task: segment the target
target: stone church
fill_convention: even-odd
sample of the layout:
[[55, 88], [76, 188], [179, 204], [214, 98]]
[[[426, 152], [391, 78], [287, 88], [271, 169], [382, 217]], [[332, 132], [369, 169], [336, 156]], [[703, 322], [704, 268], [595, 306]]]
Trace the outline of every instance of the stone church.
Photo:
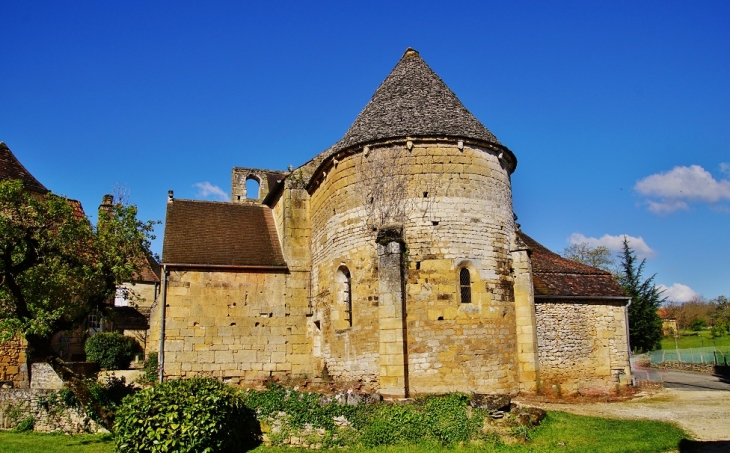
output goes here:
[[[302, 166], [282, 171], [237, 167], [232, 170], [231, 203], [175, 199], [171, 190], [168, 197], [162, 261], [163, 271], [161, 301], [152, 311], [148, 344], [158, 348], [165, 377], [208, 375], [233, 383], [254, 384], [273, 377], [280, 379], [327, 376], [341, 383], [357, 382], [386, 396], [403, 397], [427, 393], [464, 392], [512, 394], [558, 388], [563, 392], [607, 391], [627, 382], [630, 373], [627, 322], [628, 299], [610, 273], [561, 258], [522, 233], [513, 213], [511, 179], [518, 160], [465, 106], [414, 50], [409, 48], [341, 139]], [[252, 179], [259, 183], [258, 193], [247, 193], [246, 182]]]

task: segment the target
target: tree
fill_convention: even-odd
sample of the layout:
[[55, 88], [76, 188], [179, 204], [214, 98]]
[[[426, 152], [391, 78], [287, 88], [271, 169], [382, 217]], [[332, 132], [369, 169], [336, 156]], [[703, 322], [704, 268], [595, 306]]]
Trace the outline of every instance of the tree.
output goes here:
[[713, 336], [721, 336], [730, 331], [730, 299], [722, 294], [710, 302], [714, 305], [714, 310], [709, 314], [713, 327]]
[[618, 278], [624, 290], [631, 299], [631, 303], [628, 310], [629, 321], [630, 343], [633, 350], [639, 352], [644, 352], [656, 349], [662, 337], [662, 323], [657, 312], [660, 305], [664, 302], [665, 298], [661, 297], [661, 291], [654, 284], [655, 274], [643, 281], [642, 276], [645, 260], [641, 261], [637, 267], [637, 259], [625, 236], [623, 243], [623, 251], [621, 257], [621, 273]]
[[711, 313], [715, 310], [715, 305], [712, 301], [708, 302], [704, 297], [697, 295], [688, 301], [681, 303], [672, 301], [665, 303], [664, 307], [669, 316], [677, 321], [677, 327], [682, 330], [689, 329], [691, 324], [696, 320], [707, 324], [710, 320]]
[[563, 250], [561, 254], [565, 258], [594, 267], [616, 274], [616, 265], [615, 260], [608, 248], [604, 246], [593, 247], [585, 242], [573, 244]]
[[366, 212], [366, 228], [370, 230], [378, 230], [385, 226], [395, 224], [404, 225], [412, 206], [411, 200], [408, 194], [408, 163], [406, 151], [397, 146], [371, 150], [366, 150], [355, 159], [355, 166], [358, 182], [356, 186], [357, 196], [362, 202]]
[[20, 334], [26, 339], [28, 346], [28, 361], [47, 361], [74, 393], [82, 405], [96, 413], [107, 429], [112, 427], [112, 415], [94, 401], [84, 380], [71, 371], [50, 347], [50, 339], [56, 332], [75, 329], [81, 325], [92, 310], [106, 310], [106, 302], [115, 294], [117, 284], [131, 279], [139, 270], [140, 256], [148, 252], [154, 223], [137, 221], [137, 207], [118, 204], [100, 213], [98, 224], [93, 226], [81, 212], [78, 204], [50, 193], [43, 196], [25, 191], [20, 181], [6, 180], [0, 182], [0, 339], [6, 340]]

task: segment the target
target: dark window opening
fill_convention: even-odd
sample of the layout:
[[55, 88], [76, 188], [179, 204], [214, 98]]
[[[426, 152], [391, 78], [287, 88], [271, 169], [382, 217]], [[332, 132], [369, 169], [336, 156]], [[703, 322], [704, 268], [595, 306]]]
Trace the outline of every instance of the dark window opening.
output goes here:
[[338, 269], [337, 276], [337, 280], [340, 286], [339, 290], [340, 294], [339, 299], [344, 304], [345, 318], [348, 326], [352, 326], [353, 324], [352, 306], [351, 275], [348, 269], [343, 266]]
[[459, 273], [460, 285], [461, 299], [461, 303], [471, 303], [471, 290], [470, 273], [467, 268], [462, 268]]

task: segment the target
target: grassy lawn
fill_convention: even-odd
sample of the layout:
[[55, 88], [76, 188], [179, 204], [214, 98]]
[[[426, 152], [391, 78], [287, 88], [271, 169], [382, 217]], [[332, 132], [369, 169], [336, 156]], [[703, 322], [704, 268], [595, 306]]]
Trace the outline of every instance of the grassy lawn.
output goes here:
[[[615, 452], [652, 453], [676, 450], [679, 443], [686, 435], [680, 428], [668, 423], [640, 420], [617, 420], [578, 416], [561, 412], [550, 412], [540, 428], [534, 431], [530, 443], [524, 445], [500, 446], [485, 445], [479, 446], [473, 445], [451, 449], [454, 453], [489, 452], [522, 453], [551, 452], [591, 453], [602, 452], [610, 453]], [[45, 453], [67, 452], [82, 453], [110, 453], [114, 451], [114, 445], [110, 436], [74, 436], [29, 434], [0, 432], [0, 453], [40, 452]], [[440, 447], [411, 446], [407, 447], [386, 447], [375, 449], [351, 448], [345, 451], [352, 453], [385, 453], [438, 452], [444, 450]], [[292, 453], [298, 451], [312, 451], [287, 448], [273, 448], [261, 446], [252, 451], [259, 453]]]
[[711, 347], [716, 346], [718, 351], [726, 352], [730, 352], [730, 335], [726, 335], [713, 340], [708, 329], [696, 332], [688, 331], [680, 331], [680, 336], [677, 340], [677, 345], [675, 345], [675, 339], [671, 337], [663, 338], [661, 342], [661, 348], [669, 350], [677, 348], [684, 349], [706, 347]]
[[70, 436], [51, 434], [27, 433], [20, 433], [4, 432], [0, 431], [0, 453], [29, 453], [33, 452], [52, 453], [111, 453], [115, 451], [111, 435], [88, 435]]

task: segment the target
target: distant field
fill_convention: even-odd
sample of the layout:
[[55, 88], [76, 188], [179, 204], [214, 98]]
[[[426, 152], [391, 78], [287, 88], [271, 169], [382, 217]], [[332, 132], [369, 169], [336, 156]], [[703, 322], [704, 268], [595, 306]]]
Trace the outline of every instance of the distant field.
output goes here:
[[675, 345], [675, 339], [671, 337], [662, 339], [660, 348], [669, 350], [677, 348], [680, 349], [685, 349], [707, 347], [716, 347], [718, 351], [726, 352], [730, 352], [730, 335], [726, 335], [712, 340], [709, 329], [696, 332], [690, 331], [680, 331], [680, 335]]

